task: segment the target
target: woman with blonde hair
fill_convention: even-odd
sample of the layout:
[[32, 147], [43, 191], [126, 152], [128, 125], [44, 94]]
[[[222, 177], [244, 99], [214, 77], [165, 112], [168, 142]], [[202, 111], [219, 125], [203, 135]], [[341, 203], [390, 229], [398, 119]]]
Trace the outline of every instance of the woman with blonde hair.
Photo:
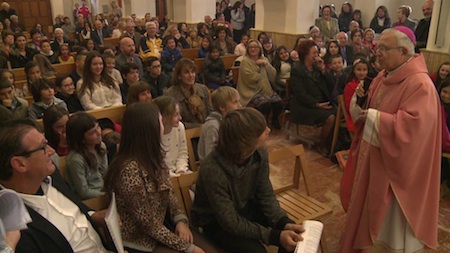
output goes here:
[[269, 115], [272, 113], [271, 123], [273, 128], [277, 129], [281, 129], [278, 119], [283, 107], [280, 96], [272, 89], [275, 83], [276, 70], [269, 62], [267, 58], [263, 56], [263, 49], [259, 41], [252, 39], [249, 41], [246, 55], [241, 62], [239, 69], [239, 76], [237, 88], [241, 96], [241, 102], [243, 106], [248, 106], [256, 108], [263, 113], [269, 122]]

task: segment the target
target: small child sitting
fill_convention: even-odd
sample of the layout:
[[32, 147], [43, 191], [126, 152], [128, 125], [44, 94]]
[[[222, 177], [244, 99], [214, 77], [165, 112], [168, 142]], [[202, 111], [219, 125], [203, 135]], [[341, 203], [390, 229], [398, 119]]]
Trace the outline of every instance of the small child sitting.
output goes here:
[[123, 83], [123, 80], [120, 71], [115, 68], [115, 56], [111, 53], [108, 52], [103, 54], [103, 57], [105, 61], [107, 70], [108, 73], [117, 85], [119, 85]]
[[163, 71], [172, 78], [174, 68], [177, 62], [182, 58], [182, 54], [180, 50], [176, 47], [175, 38], [170, 35], [165, 38], [164, 43], [165, 48], [163, 50], [161, 54], [161, 62], [163, 67]]
[[210, 51], [205, 59], [204, 64], [204, 74], [205, 82], [207, 87], [212, 89], [216, 89], [222, 86], [230, 86], [230, 83], [226, 79], [226, 72], [223, 60], [220, 57], [220, 51], [218, 47], [212, 44]]
[[219, 135], [218, 136], [220, 123], [223, 117], [230, 111], [235, 110], [242, 107], [240, 101], [240, 96], [237, 90], [231, 87], [223, 86], [215, 90], [212, 94], [212, 103], [214, 110], [206, 119], [206, 120], [202, 127], [202, 130], [198, 145], [198, 155], [201, 162], [215, 147], [216, 147]]
[[180, 121], [181, 119], [179, 104], [173, 97], [167, 96], [161, 96], [153, 100], [153, 101], [159, 108], [161, 114], [164, 127], [164, 133], [161, 137], [161, 143], [162, 147], [165, 152], [164, 161], [169, 169], [170, 175], [171, 177], [183, 174], [190, 173], [188, 162], [188, 154], [186, 140], [185, 129], [184, 124]]
[[28, 118], [34, 120], [43, 118], [44, 113], [47, 108], [53, 105], [63, 108], [67, 110], [67, 106], [64, 101], [54, 96], [54, 88], [53, 84], [48, 80], [43, 78], [39, 78], [30, 85], [30, 90], [33, 96], [34, 102], [28, 109]]
[[128, 91], [130, 87], [139, 81], [139, 67], [134, 63], [125, 63], [121, 68], [121, 73], [123, 81], [124, 82], [120, 85], [120, 89], [122, 97], [122, 103], [126, 105]]
[[41, 49], [40, 53], [48, 58], [51, 64], [54, 64], [59, 63], [58, 59], [58, 55], [54, 53], [54, 52], [51, 48], [50, 42], [46, 40], [42, 41], [41, 42]]

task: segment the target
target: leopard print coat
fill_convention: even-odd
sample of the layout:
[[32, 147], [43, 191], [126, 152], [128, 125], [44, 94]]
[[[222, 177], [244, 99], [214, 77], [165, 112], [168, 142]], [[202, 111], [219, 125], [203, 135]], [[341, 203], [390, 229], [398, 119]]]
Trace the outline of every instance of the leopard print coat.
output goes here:
[[118, 211], [123, 222], [122, 228], [122, 236], [126, 246], [142, 250], [149, 250], [153, 251], [157, 244], [160, 243], [178, 251], [184, 252], [189, 249], [191, 243], [185, 241], [180, 238], [163, 224], [165, 218], [166, 212], [170, 212], [172, 221], [174, 225], [179, 221], [183, 221], [187, 223], [188, 219], [181, 209], [174, 191], [170, 182], [168, 169], [158, 175], [158, 184], [153, 180], [146, 170], [140, 167], [136, 161], [130, 161], [125, 163], [115, 183], [114, 190], [116, 197]]

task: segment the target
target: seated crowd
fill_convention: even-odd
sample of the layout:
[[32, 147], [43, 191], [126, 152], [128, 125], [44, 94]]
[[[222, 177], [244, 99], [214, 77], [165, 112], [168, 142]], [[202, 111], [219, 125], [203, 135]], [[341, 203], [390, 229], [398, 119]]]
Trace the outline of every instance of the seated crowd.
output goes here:
[[[322, 126], [317, 148], [323, 156], [330, 156], [330, 139], [334, 125], [339, 95], [343, 95], [347, 112], [358, 86], [367, 91], [371, 81], [378, 74], [376, 35], [392, 25], [386, 7], [379, 6], [369, 27], [363, 30], [360, 11], [352, 9], [351, 3], [344, 3], [338, 19], [331, 6], [324, 6], [319, 17], [306, 36], [299, 36], [293, 49], [288, 45], [276, 45], [272, 38], [263, 32], [251, 39], [248, 31], [255, 13], [238, 0], [232, 7], [219, 5], [214, 21], [209, 15], [195, 27], [188, 27], [187, 23], [170, 24], [149, 14], [142, 19], [135, 16], [125, 17], [117, 4], [112, 2], [113, 14], [106, 18], [101, 14], [92, 18], [84, 0], [71, 17], [56, 17], [53, 35], [43, 33], [41, 24], [36, 24], [27, 37], [24, 26], [10, 7], [2, 4], [0, 23], [2, 42], [0, 48], [0, 147], [0, 164], [0, 187], [12, 189], [21, 194], [33, 220], [16, 245], [8, 245], [20, 252], [107, 252], [97, 227], [103, 226], [104, 212], [93, 212], [80, 201], [116, 192], [118, 210], [123, 222], [122, 233], [125, 248], [130, 252], [217, 252], [210, 241], [230, 252], [266, 252], [261, 243], [279, 246], [281, 252], [291, 252], [301, 237], [302, 227], [293, 223], [277, 203], [268, 176], [268, 155], [264, 145], [270, 130], [281, 129], [279, 117], [285, 107], [291, 110], [290, 121], [296, 124]], [[169, 179], [191, 173], [185, 130], [202, 127], [198, 147], [198, 155], [204, 172], [200, 173], [193, 211], [193, 225], [182, 211]], [[448, 77], [450, 62], [445, 62], [433, 77], [442, 102], [444, 150], [450, 152], [450, 135], [447, 127], [450, 110], [450, 82]], [[109, 118], [96, 119], [89, 111], [127, 105], [121, 123]], [[402, 15], [394, 25], [402, 25], [414, 30], [417, 24], [409, 18], [410, 9], [402, 5], [398, 10]], [[239, 76], [234, 84], [222, 56], [235, 55]], [[204, 58], [203, 72], [199, 73], [194, 60], [182, 57], [187, 48], [196, 49], [197, 58]], [[64, 179], [51, 161], [58, 165], [60, 156], [65, 158], [67, 171]], [[44, 136], [34, 121], [43, 118]], [[60, 72], [58, 66], [65, 64], [71, 65], [70, 71]], [[248, 174], [236, 175], [234, 169], [248, 168]], [[347, 123], [348, 131], [353, 134], [354, 126], [350, 117]], [[364, 103], [365, 94], [357, 94], [359, 103]], [[232, 185], [243, 178], [247, 184]], [[193, 226], [203, 227], [203, 235]], [[232, 187], [232, 193], [226, 192], [226, 187]], [[112, 47], [108, 41], [118, 42]], [[234, 240], [242, 240], [238, 246]]]

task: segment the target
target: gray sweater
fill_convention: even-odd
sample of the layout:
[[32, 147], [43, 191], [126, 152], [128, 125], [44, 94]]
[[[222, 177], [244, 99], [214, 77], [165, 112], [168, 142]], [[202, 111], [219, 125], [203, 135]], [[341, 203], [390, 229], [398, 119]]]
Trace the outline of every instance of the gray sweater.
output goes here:
[[[70, 151], [66, 157], [67, 175], [67, 180], [70, 186], [74, 189], [77, 194], [82, 200], [100, 196], [104, 194], [103, 189], [104, 181], [103, 179], [107, 172], [108, 166], [107, 155], [100, 156], [97, 152], [96, 156], [98, 167], [94, 170], [89, 168], [86, 161], [81, 154], [74, 151]], [[101, 147], [106, 150], [106, 146], [102, 141]]]
[[[223, 229], [230, 234], [245, 238], [260, 240], [267, 244], [279, 245], [279, 239], [281, 231], [287, 223], [293, 223], [281, 208], [275, 196], [269, 177], [268, 153], [266, 147], [256, 151], [248, 160], [245, 164], [240, 166], [236, 164], [220, 154], [216, 149], [209, 154], [203, 161], [196, 187], [196, 193], [194, 203], [192, 210], [193, 224], [198, 227], [202, 227], [212, 222], [217, 221]], [[249, 211], [253, 212], [259, 211], [267, 220], [269, 226], [264, 226], [252, 221], [243, 216]], [[256, 206], [259, 208], [251, 209]]]

